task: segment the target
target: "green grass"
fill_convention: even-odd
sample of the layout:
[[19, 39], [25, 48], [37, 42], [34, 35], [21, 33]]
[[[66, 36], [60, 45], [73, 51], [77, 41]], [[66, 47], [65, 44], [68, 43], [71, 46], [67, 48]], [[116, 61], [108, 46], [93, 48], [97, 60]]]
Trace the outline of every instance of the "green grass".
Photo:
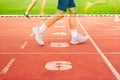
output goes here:
[[[16, 15], [23, 14], [28, 6], [31, 2], [31, 0], [0, 0], [0, 15], [8, 15], [8, 14], [12, 15]], [[107, 4], [97, 5], [92, 6], [87, 12], [84, 12], [84, 8], [86, 3], [86, 1], [94, 1], [92, 0], [75, 0], [77, 6], [77, 10], [78, 14], [114, 14], [114, 12], [112, 6], [112, 0], [109, 0]], [[47, 5], [45, 9], [45, 14], [53, 14], [55, 13], [57, 9], [56, 10], [57, 6], [57, 1], [59, 0], [47, 0], [47, 4], [45, 5]], [[35, 6], [30, 12], [30, 14], [40, 14], [40, 8], [42, 0], [38, 0], [38, 2]], [[117, 5], [118, 13], [119, 15], [120, 13], [120, 0], [118, 0], [116, 4]]]

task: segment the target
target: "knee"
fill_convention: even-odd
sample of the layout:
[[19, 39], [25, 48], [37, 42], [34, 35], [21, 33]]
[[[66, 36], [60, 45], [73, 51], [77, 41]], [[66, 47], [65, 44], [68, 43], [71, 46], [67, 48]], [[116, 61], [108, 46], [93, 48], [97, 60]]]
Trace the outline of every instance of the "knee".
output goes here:
[[76, 8], [69, 8], [70, 15], [71, 14], [77, 14], [77, 12]]
[[77, 11], [75, 10], [73, 10], [69, 13], [73, 14], [77, 14]]

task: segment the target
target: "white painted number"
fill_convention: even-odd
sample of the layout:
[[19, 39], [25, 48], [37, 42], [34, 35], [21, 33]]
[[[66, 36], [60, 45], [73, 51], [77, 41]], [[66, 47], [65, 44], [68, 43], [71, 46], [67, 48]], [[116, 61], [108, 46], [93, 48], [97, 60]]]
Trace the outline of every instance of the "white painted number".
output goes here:
[[69, 47], [69, 44], [65, 42], [57, 42], [59, 43], [55, 42], [56, 43], [52, 42], [50, 43], [50, 47], [55, 47], [62, 48]]
[[72, 65], [71, 62], [65, 61], [52, 61], [54, 62], [50, 62], [46, 63], [45, 68], [48, 70], [57, 70], [55, 71], [64, 70], [68, 70], [72, 69]]

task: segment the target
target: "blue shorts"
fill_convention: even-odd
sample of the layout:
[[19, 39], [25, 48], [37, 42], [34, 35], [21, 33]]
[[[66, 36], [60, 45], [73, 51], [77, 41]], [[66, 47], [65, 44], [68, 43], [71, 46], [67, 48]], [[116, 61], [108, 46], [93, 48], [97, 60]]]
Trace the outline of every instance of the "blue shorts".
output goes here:
[[58, 0], [58, 7], [56, 7], [60, 10], [65, 11], [69, 8], [77, 7], [76, 6], [74, 0]]

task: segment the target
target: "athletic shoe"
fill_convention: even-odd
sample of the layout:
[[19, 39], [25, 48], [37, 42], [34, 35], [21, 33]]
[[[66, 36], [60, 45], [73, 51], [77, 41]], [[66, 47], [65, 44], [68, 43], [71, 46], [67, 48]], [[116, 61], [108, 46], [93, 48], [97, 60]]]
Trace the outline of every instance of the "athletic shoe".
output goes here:
[[83, 36], [79, 34], [77, 37], [72, 38], [70, 43], [73, 44], [77, 44], [85, 42], [88, 38], [88, 36]]
[[39, 29], [40, 28], [36, 27], [32, 29], [35, 36], [35, 39], [39, 45], [43, 46], [44, 45], [43, 36], [43, 35], [40, 31], [39, 33]]
[[24, 14], [25, 17], [29, 19], [30, 18], [28, 14]]

